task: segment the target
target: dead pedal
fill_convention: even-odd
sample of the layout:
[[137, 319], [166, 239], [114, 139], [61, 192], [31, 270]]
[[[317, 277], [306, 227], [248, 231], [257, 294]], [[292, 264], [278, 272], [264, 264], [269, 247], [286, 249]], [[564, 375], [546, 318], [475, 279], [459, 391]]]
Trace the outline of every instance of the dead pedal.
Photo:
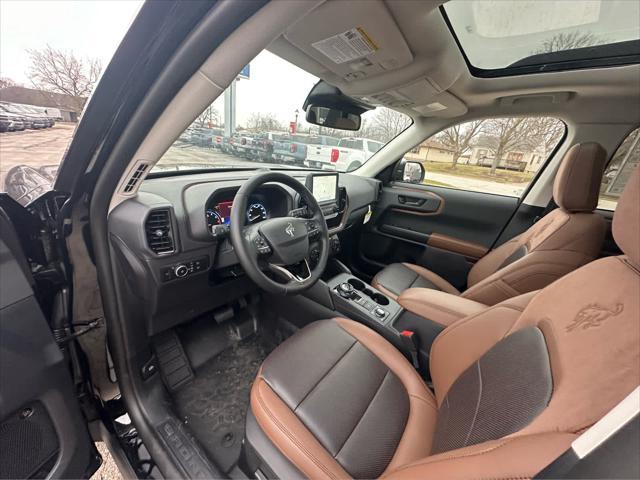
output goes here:
[[175, 332], [171, 331], [167, 331], [155, 337], [153, 343], [162, 377], [167, 387], [171, 392], [194, 379], [194, 373], [188, 360], [181, 343]]

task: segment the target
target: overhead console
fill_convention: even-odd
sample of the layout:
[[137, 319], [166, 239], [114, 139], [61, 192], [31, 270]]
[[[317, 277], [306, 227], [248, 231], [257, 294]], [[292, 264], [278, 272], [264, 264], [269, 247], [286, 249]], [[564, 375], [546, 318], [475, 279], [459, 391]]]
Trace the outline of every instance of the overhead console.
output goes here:
[[441, 2], [418, 1], [371, 0], [356, 2], [327, 0], [290, 27], [267, 47], [270, 51], [320, 78], [337, 88], [345, 95], [371, 106], [383, 106], [414, 115], [441, 117], [454, 117], [466, 113], [468, 106], [447, 90], [467, 71], [466, 64], [455, 42], [443, 42], [442, 38], [449, 38], [451, 34], [438, 8]]
[[347, 81], [366, 78], [408, 65], [413, 59], [413, 55], [397, 25], [382, 1], [352, 2], [339, 2], [329, 1], [316, 8], [301, 21], [288, 29], [284, 36], [287, 40], [329, 70]]

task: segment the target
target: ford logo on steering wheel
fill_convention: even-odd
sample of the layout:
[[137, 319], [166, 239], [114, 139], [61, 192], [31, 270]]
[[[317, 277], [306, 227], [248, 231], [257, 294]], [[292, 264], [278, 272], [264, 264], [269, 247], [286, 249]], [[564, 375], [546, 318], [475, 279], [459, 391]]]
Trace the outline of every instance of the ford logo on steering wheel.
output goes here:
[[295, 231], [293, 224], [290, 221], [285, 229], [285, 233], [292, 237], [294, 237]]

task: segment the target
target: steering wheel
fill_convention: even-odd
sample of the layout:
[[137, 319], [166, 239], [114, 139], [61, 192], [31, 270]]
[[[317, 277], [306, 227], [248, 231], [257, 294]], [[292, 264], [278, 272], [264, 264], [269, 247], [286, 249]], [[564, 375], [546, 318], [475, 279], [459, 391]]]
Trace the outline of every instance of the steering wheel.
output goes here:
[[[295, 294], [311, 288], [320, 277], [326, 266], [329, 252], [329, 237], [327, 225], [319, 205], [309, 190], [295, 178], [279, 172], [261, 172], [252, 177], [242, 185], [235, 196], [230, 217], [230, 238], [239, 262], [247, 274], [258, 286], [271, 293], [288, 294]], [[297, 192], [304, 200], [312, 218], [283, 217], [268, 219], [252, 225], [246, 225], [246, 211], [250, 196], [261, 186], [269, 182], [281, 183], [288, 186]], [[311, 242], [319, 242], [320, 255], [315, 268], [310, 268]], [[266, 274], [263, 269], [271, 272], [277, 278], [282, 279], [284, 283], [275, 280]]]

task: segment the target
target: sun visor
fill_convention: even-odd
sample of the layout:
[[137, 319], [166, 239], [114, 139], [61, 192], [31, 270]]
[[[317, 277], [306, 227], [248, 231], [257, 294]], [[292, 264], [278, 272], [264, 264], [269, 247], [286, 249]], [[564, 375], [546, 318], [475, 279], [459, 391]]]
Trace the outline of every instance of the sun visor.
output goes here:
[[369, 78], [379, 74], [406, 66], [413, 61], [413, 56], [402, 34], [382, 0], [372, 0], [361, 2], [347, 2], [332, 0], [319, 6], [286, 31], [284, 37], [292, 44], [332, 72], [347, 81]]

